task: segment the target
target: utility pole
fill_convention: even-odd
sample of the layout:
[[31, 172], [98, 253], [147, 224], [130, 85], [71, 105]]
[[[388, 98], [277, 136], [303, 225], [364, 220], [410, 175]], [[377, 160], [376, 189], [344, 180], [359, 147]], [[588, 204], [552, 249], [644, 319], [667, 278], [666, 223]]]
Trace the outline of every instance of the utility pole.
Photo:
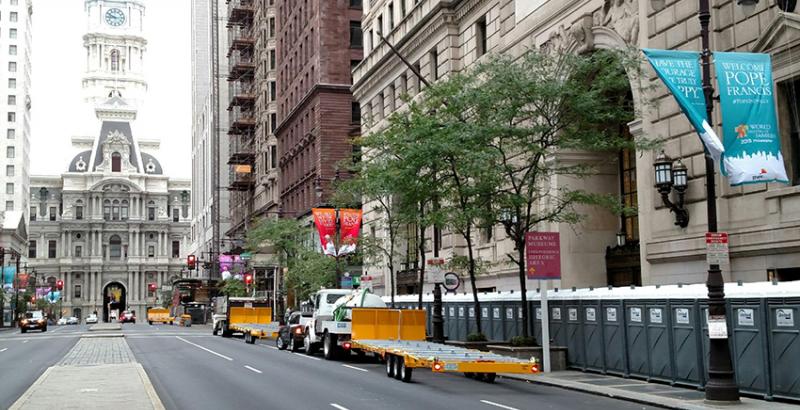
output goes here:
[[[735, 379], [728, 339], [709, 338], [709, 357], [708, 380], [705, 387], [706, 401], [736, 402], [740, 400], [739, 390]], [[701, 28], [700, 32], [702, 44], [702, 82], [706, 105], [706, 114], [708, 123], [713, 125], [713, 96], [714, 90], [711, 83], [710, 60], [711, 55], [709, 26], [711, 17], [710, 13], [709, 0], [699, 0], [699, 11], [698, 15]], [[719, 264], [713, 264], [709, 266], [707, 280], [709, 321], [713, 318], [721, 318], [725, 320], [726, 306], [722, 273]], [[714, 161], [706, 147], [705, 152], [705, 161], [708, 225], [708, 232], [717, 232], [717, 217]]]

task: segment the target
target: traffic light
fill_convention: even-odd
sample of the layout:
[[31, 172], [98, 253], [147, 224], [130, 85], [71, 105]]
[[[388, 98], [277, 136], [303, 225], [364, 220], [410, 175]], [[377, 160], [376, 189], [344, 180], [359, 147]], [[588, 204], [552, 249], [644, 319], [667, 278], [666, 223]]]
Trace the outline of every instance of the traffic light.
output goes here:
[[252, 284], [253, 280], [253, 275], [249, 273], [245, 275], [245, 284], [249, 286], [250, 285]]
[[64, 284], [63, 280], [57, 280], [56, 285], [57, 290], [61, 291], [62, 289], [63, 291]]
[[196, 268], [196, 256], [194, 255], [188, 255], [187, 260], [187, 264], [188, 270], [195, 270]]
[[150, 283], [149, 282], [148, 287], [149, 292], [155, 292], [157, 287], [156, 283]]

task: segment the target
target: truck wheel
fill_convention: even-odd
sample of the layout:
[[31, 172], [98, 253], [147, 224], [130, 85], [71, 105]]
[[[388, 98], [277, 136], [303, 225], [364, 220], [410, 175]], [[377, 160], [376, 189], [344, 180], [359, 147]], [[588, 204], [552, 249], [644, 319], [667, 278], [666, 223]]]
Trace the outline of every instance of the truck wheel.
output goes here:
[[484, 381], [488, 383], [494, 383], [496, 378], [496, 373], [485, 373], [484, 376]]
[[298, 352], [300, 350], [298, 344], [295, 340], [293, 336], [290, 340], [289, 349], [294, 353]]
[[148, 321], [148, 324], [152, 326], [153, 325], [153, 321]]
[[323, 348], [324, 358], [327, 360], [335, 360], [338, 355], [337, 334], [331, 334], [326, 332], [324, 336], [323, 343]]
[[407, 367], [405, 364], [403, 359], [401, 359], [400, 362], [400, 380], [407, 383], [411, 381], [413, 368]]
[[[212, 331], [212, 335], [217, 336], [219, 332], [219, 327], [217, 326], [215, 326]], [[151, 323], [152, 325], [152, 322]]]
[[220, 326], [222, 330], [222, 337], [226, 338], [230, 338], [232, 336], [232, 332], [228, 329], [227, 324], [223, 322]]
[[23, 334], [27, 332], [27, 329], [26, 328], [22, 328], [21, 330], [21, 334], [22, 332]]
[[283, 340], [281, 336], [278, 336], [275, 341], [277, 349], [280, 350], [284, 350], [286, 349], [286, 345]]
[[308, 333], [304, 341], [304, 351], [306, 355], [312, 355], [316, 352], [315, 351], [313, 344], [311, 340], [311, 335], [309, 334]]
[[467, 372], [464, 373], [465, 377], [466, 377], [471, 379], [475, 377], [475, 373]]
[[47, 331], [47, 327], [43, 327], [42, 330], [42, 332], [46, 332]]
[[395, 369], [394, 360], [394, 356], [392, 355], [387, 355], [386, 360], [386, 372], [388, 377], [393, 378], [394, 376], [394, 367]]
[[396, 356], [394, 360], [394, 378], [398, 380], [401, 380], [402, 372], [402, 367], [404, 367], [404, 361], [403, 357], [399, 356]]

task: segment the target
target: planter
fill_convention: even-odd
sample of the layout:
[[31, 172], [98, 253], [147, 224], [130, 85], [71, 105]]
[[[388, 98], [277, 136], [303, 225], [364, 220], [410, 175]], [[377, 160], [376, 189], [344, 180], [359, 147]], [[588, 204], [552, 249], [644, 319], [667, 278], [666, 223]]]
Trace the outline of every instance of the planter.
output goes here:
[[[500, 345], [492, 344], [487, 346], [490, 352], [501, 355], [503, 355], [525, 360], [530, 360], [531, 357], [535, 357], [539, 363], [542, 363], [542, 346], [524, 347], [516, 347], [505, 345]], [[566, 370], [567, 366], [567, 348], [560, 346], [550, 346], [550, 362], [552, 371]]]
[[450, 345], [456, 346], [464, 348], [477, 350], [482, 351], [490, 351], [490, 346], [500, 346], [505, 344], [503, 342], [493, 341], [479, 341], [475, 342], [465, 341], [446, 341], [445, 344]]

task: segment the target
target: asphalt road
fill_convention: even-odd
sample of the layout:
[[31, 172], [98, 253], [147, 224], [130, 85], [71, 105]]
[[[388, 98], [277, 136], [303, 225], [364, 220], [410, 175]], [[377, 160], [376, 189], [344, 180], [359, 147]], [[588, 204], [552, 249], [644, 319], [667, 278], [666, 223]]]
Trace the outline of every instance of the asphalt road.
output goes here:
[[445, 409], [449, 410], [494, 409], [593, 409], [602, 408], [625, 409], [641, 409], [646, 407], [638, 404], [561, 389], [499, 378], [494, 385], [475, 381], [459, 375], [442, 375], [419, 369], [415, 371], [412, 383], [403, 383], [387, 377], [383, 365], [374, 360], [329, 362], [318, 356], [313, 357], [276, 350], [272, 341], [264, 340], [250, 346], [238, 338], [226, 339], [212, 336], [201, 329], [153, 326], [144, 324], [125, 328], [126, 339], [138, 361], [143, 365], [165, 406], [169, 409], [217, 409], [221, 408], [370, 410], [375, 409]]
[[20, 334], [19, 330], [5, 330], [0, 333], [0, 408], [8, 408], [34, 383], [47, 368], [57, 363], [76, 343], [80, 334], [86, 330], [84, 326], [50, 326], [47, 332], [43, 333], [35, 330], [25, 334]]

